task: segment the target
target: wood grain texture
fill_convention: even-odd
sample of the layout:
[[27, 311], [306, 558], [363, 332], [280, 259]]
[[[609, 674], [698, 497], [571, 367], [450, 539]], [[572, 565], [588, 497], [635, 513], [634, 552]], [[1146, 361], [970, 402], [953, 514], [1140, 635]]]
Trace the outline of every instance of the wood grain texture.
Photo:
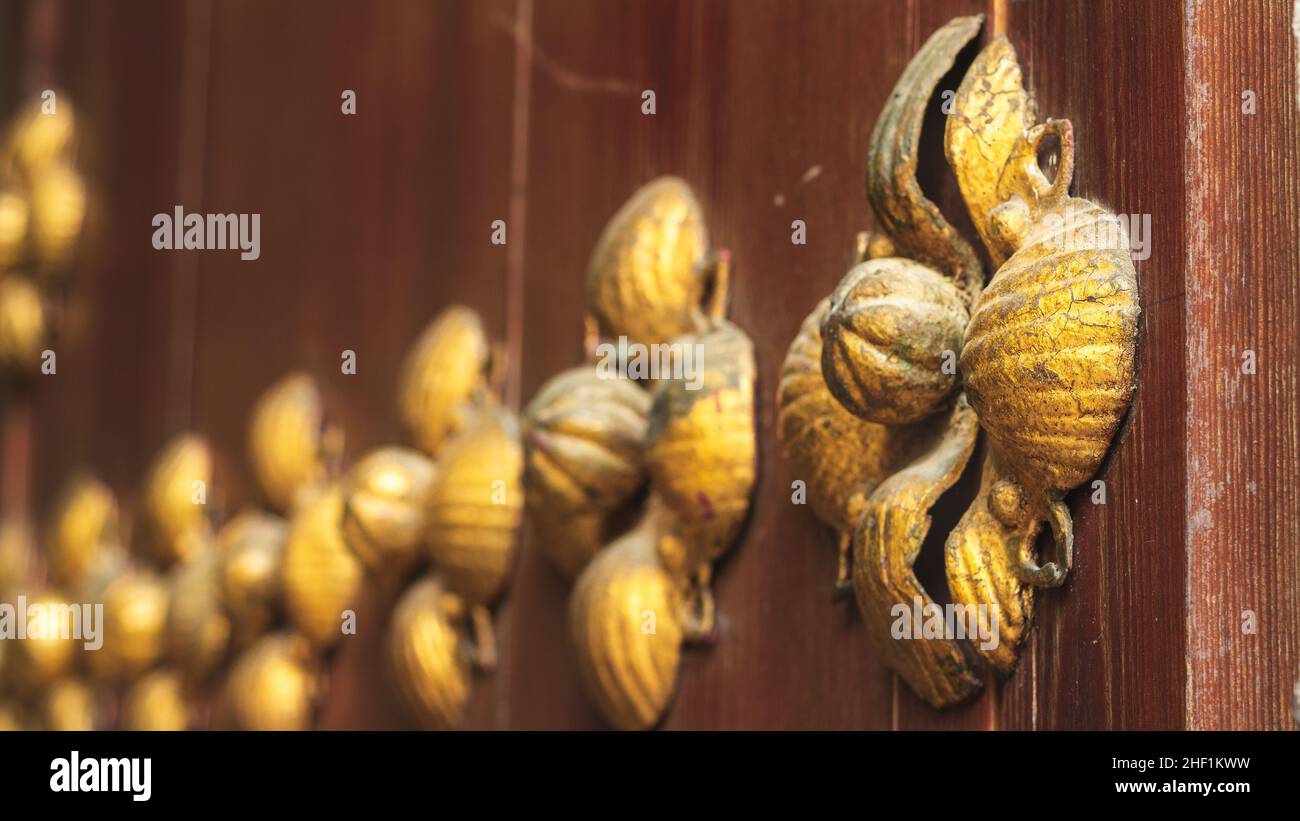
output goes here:
[[[1188, 639], [1187, 726], [1200, 729], [1294, 728], [1288, 700], [1300, 668], [1300, 419], [1295, 410], [1300, 377], [1300, 246], [1300, 90], [1297, 86], [1300, 46], [1300, 8], [1292, 3], [1257, 1], [1230, 5], [1192, 1], [1186, 6], [1186, 251], [1186, 388], [1188, 607], [1184, 624]], [[1243, 372], [1245, 351], [1254, 351], [1255, 373]], [[1254, 93], [1254, 114], [1245, 111], [1247, 91]]]
[[[494, 338], [510, 339], [512, 396], [525, 403], [549, 376], [580, 362], [586, 261], [606, 220], [638, 186], [661, 173], [683, 176], [699, 194], [714, 243], [734, 254], [731, 318], [753, 337], [758, 363], [760, 475], [748, 528], [715, 577], [721, 631], [715, 647], [688, 651], [666, 728], [1290, 728], [1287, 702], [1300, 662], [1300, 425], [1295, 414], [1300, 326], [1300, 95], [1291, 3], [1080, 0], [439, 0], [433, 3], [210, 0], [84, 4], [31, 0], [0, 5], [0, 22], [20, 24], [53, 8], [57, 26], [22, 35], [35, 55], [0, 54], [26, 78], [0, 88], [0, 101], [39, 81], [67, 89], [85, 132], [80, 161], [93, 195], [80, 274], [65, 312], [58, 371], [32, 398], [30, 442], [5, 445], [5, 477], [31, 459], [32, 505], [42, 510], [73, 467], [91, 464], [130, 505], [147, 461], [171, 433], [191, 427], [211, 438], [221, 456], [216, 506], [224, 518], [255, 499], [245, 464], [246, 415], [256, 395], [290, 368], [311, 371], [348, 436], [346, 461], [401, 437], [392, 402], [400, 358], [425, 323], [452, 301], [476, 307]], [[956, 710], [932, 711], [873, 656], [854, 607], [830, 602], [835, 536], [790, 497], [793, 477], [776, 444], [774, 399], [780, 362], [803, 317], [847, 271], [854, 233], [872, 225], [862, 183], [868, 139], [894, 82], [926, 36], [953, 16], [997, 9], [1043, 116], [1071, 118], [1077, 143], [1074, 193], [1151, 220], [1150, 258], [1136, 262], [1142, 301], [1137, 398], [1102, 472], [1107, 504], [1094, 506], [1088, 486], [1069, 497], [1076, 524], [1076, 564], [1065, 588], [1042, 592], [1018, 672]], [[567, 627], [568, 584], [546, 565], [526, 531], [512, 587], [497, 617], [501, 669], [477, 679], [466, 727], [597, 729], [606, 725], [581, 694]], [[334, 658], [323, 727], [406, 727], [381, 668], [387, 593], [371, 588], [358, 608], [360, 631]], [[161, 253], [149, 246], [151, 216], [179, 204], [192, 211], [261, 213], [262, 258], [243, 263], [235, 252]], [[972, 471], [938, 504], [917, 572], [938, 600], [945, 600], [940, 544], [975, 490]], [[941, 113], [927, 119], [920, 182], [959, 229], [970, 225], [942, 153]], [[489, 243], [492, 220], [508, 220], [508, 246]], [[340, 114], [341, 90], [357, 90], [358, 116]], [[340, 353], [357, 351], [357, 375], [340, 374]], [[790, 243], [793, 219], [807, 223], [807, 245]], [[644, 89], [656, 91], [656, 114], [640, 113]], [[1244, 350], [1256, 352], [1257, 374], [1240, 372]], [[1255, 92], [1256, 114], [1241, 112], [1244, 90]], [[1241, 631], [1246, 610], [1255, 612], [1256, 634]]]
[[1030, 654], [1022, 654], [1020, 671], [1005, 684], [1000, 725], [1007, 728], [1148, 729], [1182, 727], [1187, 645], [1181, 622], [1185, 606], [1186, 557], [1183, 549], [1185, 466], [1182, 425], [1185, 409], [1183, 360], [1184, 342], [1184, 264], [1181, 70], [1181, 3], [1171, 1], [1134, 4], [1111, 2], [1014, 2], [1008, 6], [1008, 35], [1018, 50], [1028, 88], [1036, 98], [1040, 117], [1063, 117], [1073, 121], [1076, 149], [1073, 193], [1100, 202], [1119, 214], [1151, 214], [1150, 259], [1136, 261], [1142, 309], [1139, 334], [1138, 391], [1128, 416], [1096, 478], [1106, 484], [1106, 505], [1093, 505], [1090, 483], [1068, 496], [1075, 523], [1075, 564], [1065, 587], [1039, 592]]
[[65, 4], [33, 4], [28, 11], [53, 10], [52, 51], [42, 79], [66, 91], [63, 100], [74, 105], [82, 137], [77, 162], [88, 186], [88, 209], [79, 263], [62, 314], [62, 329], [54, 347], [59, 360], [57, 374], [41, 378], [34, 393], [33, 504], [43, 510], [68, 474], [80, 466], [92, 467], [129, 506], [148, 460], [170, 432], [165, 416], [173, 391], [167, 362], [176, 329], [172, 322], [174, 259], [154, 251], [149, 242], [151, 217], [177, 198], [182, 162], [183, 96], [193, 91], [182, 67], [187, 21], [186, 8], [170, 2], [145, 2], [134, 7], [144, 25], [104, 3], [85, 7], [71, 15]]
[[[507, 216], [513, 49], [493, 21], [512, 6], [508, 2], [422, 4], [380, 3], [361, 14], [349, 2], [218, 2], [213, 9], [202, 201], [186, 207], [200, 211], [262, 213], [262, 254], [257, 261], [241, 261], [237, 254], [206, 253], [198, 258], [193, 375], [193, 422], [231, 462], [226, 491], [228, 512], [253, 499], [244, 463], [247, 413], [258, 393], [290, 369], [304, 368], [318, 380], [329, 412], [347, 433], [346, 464], [374, 447], [403, 441], [395, 410], [396, 380], [403, 356], [425, 325], [443, 308], [458, 301], [476, 308], [493, 340], [505, 338], [505, 249], [490, 243], [492, 221]], [[334, 691], [321, 722], [325, 727], [398, 727], [405, 722], [385, 682], [382, 647], [389, 596], [369, 585], [358, 612], [358, 635], [342, 642], [332, 666]], [[474, 688], [466, 726], [493, 726], [495, 677], [481, 677]], [[342, 90], [357, 92], [357, 115], [341, 114]], [[356, 374], [342, 374], [342, 353], [356, 352]]]

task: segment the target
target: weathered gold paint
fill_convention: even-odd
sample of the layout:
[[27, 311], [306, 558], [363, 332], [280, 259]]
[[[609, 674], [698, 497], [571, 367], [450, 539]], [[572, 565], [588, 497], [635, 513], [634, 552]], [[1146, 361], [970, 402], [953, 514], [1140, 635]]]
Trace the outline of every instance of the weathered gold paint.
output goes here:
[[822, 371], [832, 395], [851, 412], [868, 421], [896, 425], [917, 421], [944, 409], [958, 386], [956, 358], [969, 316], [958, 289], [945, 276], [912, 261], [896, 257], [870, 260], [853, 267], [833, 292], [823, 327]]
[[701, 208], [688, 184], [675, 177], [661, 177], [640, 187], [609, 221], [592, 254], [587, 274], [587, 302], [602, 334], [613, 339], [625, 335], [631, 343], [649, 344], [666, 342], [683, 333], [695, 331], [703, 316], [699, 306], [707, 288], [706, 262], [709, 244]]
[[[1073, 135], [1068, 121], [1038, 123], [1010, 43], [998, 36], [981, 52], [959, 88], [946, 129], [946, 151], [976, 227], [998, 269], [986, 287], [973, 251], [921, 192], [915, 177], [921, 122], [938, 81], [978, 30], [982, 17], [956, 19], [933, 35], [908, 66], [875, 127], [868, 166], [868, 194], [886, 238], [858, 237], [859, 258], [895, 253], [923, 264], [906, 286], [946, 276], [945, 297], [921, 296], [899, 286], [862, 293], [863, 275], [850, 275], [824, 312], [825, 348], [806, 323], [788, 355], [779, 396], [779, 434], [797, 478], [806, 480], [813, 510], [842, 532], [855, 531], [852, 576], [857, 600], [878, 651], [918, 694], [937, 707], [959, 702], [979, 688], [978, 656], [1002, 673], [1011, 673], [1033, 612], [1033, 585], [1060, 585], [1069, 567], [1074, 529], [1062, 495], [1095, 473], [1132, 399], [1138, 306], [1136, 277], [1126, 248], [1108, 242], [1113, 217], [1103, 207], [1067, 195], [1073, 167]], [[929, 522], [927, 510], [961, 473], [980, 427], [988, 434], [980, 491], [946, 542], [946, 566], [952, 601], [996, 616], [999, 640], [992, 648], [947, 638], [902, 640], [890, 635], [892, 607], [930, 600], [911, 571]], [[1060, 143], [1060, 168], [1052, 181], [1038, 168], [1038, 151], [1052, 134]], [[1052, 527], [1056, 556], [1040, 564], [1034, 554], [1034, 540], [1045, 523]], [[880, 458], [885, 444], [902, 440], [918, 446], [897, 462]], [[961, 384], [932, 366], [957, 348]], [[969, 320], [934, 307], [959, 303], [969, 307]], [[873, 429], [849, 425], [848, 413], [879, 424]], [[953, 410], [928, 420], [924, 416], [946, 407], [955, 393]], [[866, 267], [900, 264], [875, 258]], [[923, 419], [909, 429], [893, 423]]]
[[[730, 253], [710, 253], [702, 211], [689, 187], [677, 178], [659, 178], [640, 188], [609, 222], [591, 258], [587, 283], [586, 346], [592, 362], [551, 379], [525, 412], [529, 517], [540, 549], [569, 575], [579, 573], [570, 599], [570, 626], [587, 694], [615, 728], [644, 729], [659, 723], [672, 700], [683, 642], [709, 643], [715, 639], [715, 608], [711, 590], [712, 564], [738, 537], [747, 516], [757, 469], [754, 350], [746, 334], [725, 319], [730, 282]], [[623, 374], [610, 367], [629, 349], [624, 345], [672, 343], [675, 356], [703, 351], [699, 374], [687, 373], [684, 358], [673, 373]], [[630, 532], [618, 535], [625, 522], [640, 520]], [[638, 496], [644, 477], [649, 479], [649, 495]], [[644, 498], [640, 516], [632, 502]]]

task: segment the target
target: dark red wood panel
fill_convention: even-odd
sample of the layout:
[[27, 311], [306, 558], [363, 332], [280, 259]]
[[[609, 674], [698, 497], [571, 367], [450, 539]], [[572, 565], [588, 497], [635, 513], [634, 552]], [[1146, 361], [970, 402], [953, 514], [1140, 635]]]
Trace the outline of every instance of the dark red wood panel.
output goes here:
[[[687, 651], [667, 728], [1047, 728], [1292, 727], [1285, 703], [1300, 667], [1300, 424], [1296, 418], [1300, 197], [1298, 50], [1290, 4], [1260, 0], [1231, 4], [1094, 0], [499, 0], [130, 3], [0, 2], [0, 44], [23, 43], [0, 54], [0, 103], [50, 83], [78, 107], [84, 139], [79, 160], [92, 194], [82, 265], [66, 309], [56, 377], [42, 377], [4, 436], [3, 497], [29, 480], [38, 511], [74, 466], [93, 465], [130, 504], [148, 460], [169, 435], [188, 427], [210, 436], [221, 456], [217, 507], [227, 516], [254, 498], [245, 467], [246, 414], [258, 393], [291, 368], [311, 371], [347, 434], [347, 460], [400, 437], [392, 403], [400, 359], [422, 326], [453, 301], [476, 307], [493, 336], [510, 341], [510, 400], [525, 403], [548, 377], [580, 361], [586, 260], [606, 220], [638, 186], [661, 173], [683, 176], [701, 198], [714, 242], [734, 254], [731, 318], [753, 337], [758, 358], [760, 475], [747, 533], [717, 570], [718, 645]], [[1107, 504], [1093, 505], [1087, 487], [1071, 495], [1078, 552], [1069, 584], [1042, 594], [1019, 670], [966, 706], [938, 713], [922, 703], [872, 655], [853, 605], [830, 603], [835, 536], [792, 498], [774, 430], [776, 373], [801, 319], [846, 271], [854, 234], [872, 224], [862, 185], [868, 139], [893, 82], [924, 39], [953, 15], [989, 11], [1015, 44], [1041, 116], [1069, 117], [1076, 132], [1075, 192], [1126, 214], [1150, 215], [1149, 258], [1137, 262], [1143, 307], [1137, 401], [1102, 473]], [[525, 537], [512, 588], [497, 617], [502, 668], [477, 680], [467, 727], [596, 728], [605, 724], [581, 694], [565, 619], [569, 588]], [[381, 669], [385, 595], [372, 589], [360, 607], [360, 634], [336, 655], [323, 727], [404, 726]], [[260, 213], [262, 258], [245, 263], [235, 252], [158, 252], [150, 246], [152, 215], [180, 204], [192, 211]], [[969, 224], [932, 126], [919, 172], [924, 188], [957, 225]], [[937, 505], [932, 536], [952, 526], [973, 493], [971, 475]], [[941, 538], [931, 538], [919, 562], [923, 581], [942, 599]], [[508, 245], [490, 244], [494, 219], [507, 220]], [[341, 114], [342, 90], [358, 92], [358, 115]], [[340, 373], [341, 351], [357, 352], [357, 375]], [[807, 245], [790, 243], [793, 219], [806, 221]], [[657, 113], [640, 113], [645, 89], [656, 92]], [[1246, 349], [1256, 354], [1256, 374], [1240, 371]]]
[[[1186, 280], [1187, 331], [1188, 571], [1186, 629], [1188, 658], [1187, 721], [1194, 729], [1295, 728], [1288, 703], [1300, 669], [1300, 418], [1296, 412], [1300, 367], [1300, 138], [1300, 10], [1290, 3], [1260, 1], [1234, 4], [1188, 3], [1186, 28], [1187, 179]], [[1254, 374], [1247, 372], [1247, 351], [1255, 356]]]
[[[491, 243], [491, 223], [507, 217], [514, 44], [498, 23], [514, 9], [510, 2], [379, 3], [363, 11], [349, 2], [220, 2], [213, 8], [204, 135], [204, 171], [200, 199], [190, 209], [261, 214], [261, 257], [245, 262], [234, 252], [201, 254], [195, 277], [192, 419], [230, 461], [229, 509], [251, 498], [244, 467], [247, 412], [259, 392], [291, 369], [306, 369], [321, 383], [329, 411], [345, 430], [349, 464], [375, 446], [402, 441], [393, 403], [402, 356], [422, 329], [443, 307], [459, 302], [476, 308], [493, 338], [505, 339], [506, 248]], [[323, 720], [325, 726], [401, 726], [402, 720], [384, 680], [380, 644], [387, 608], [373, 588], [359, 611], [358, 635], [343, 642], [333, 667], [335, 693]], [[493, 726], [495, 677], [481, 677], [475, 688], [468, 726]], [[357, 114], [341, 113], [343, 90], [357, 92]], [[343, 351], [356, 351], [356, 374], [341, 373]]]
[[1097, 478], [1106, 483], [1106, 505], [1093, 505], [1089, 485], [1070, 494], [1076, 542], [1074, 569], [1064, 588], [1038, 593], [1031, 659], [1022, 654], [1021, 670], [1005, 687], [1002, 726], [1013, 728], [1177, 728], [1183, 726], [1187, 644], [1182, 621], [1186, 603], [1184, 419], [1186, 413], [1184, 352], [1184, 180], [1179, 161], [1183, 147], [1181, 2], [1082, 2], [1009, 3], [1007, 31], [1020, 56], [1028, 87], [1037, 99], [1040, 117], [1070, 118], [1076, 139], [1074, 194], [1102, 202], [1117, 213], [1151, 215], [1150, 258], [1136, 262], [1142, 306], [1138, 370], [1139, 388], [1129, 417]]
[[76, 108], [81, 137], [77, 164], [87, 183], [88, 208], [80, 259], [65, 308], [61, 336], [55, 341], [58, 373], [37, 379], [33, 396], [33, 503], [39, 510], [50, 502], [59, 484], [78, 466], [92, 467], [129, 503], [148, 459], [170, 432], [166, 415], [174, 395], [168, 361], [177, 329], [171, 322], [176, 260], [151, 248], [151, 216], [176, 199], [186, 157], [179, 138], [185, 126], [183, 98], [194, 90], [183, 59], [189, 20], [186, 7], [169, 2], [141, 2], [129, 16], [110, 5], [30, 4], [29, 13], [46, 15], [51, 53], [28, 89], [33, 92], [49, 83], [66, 91], [62, 99]]

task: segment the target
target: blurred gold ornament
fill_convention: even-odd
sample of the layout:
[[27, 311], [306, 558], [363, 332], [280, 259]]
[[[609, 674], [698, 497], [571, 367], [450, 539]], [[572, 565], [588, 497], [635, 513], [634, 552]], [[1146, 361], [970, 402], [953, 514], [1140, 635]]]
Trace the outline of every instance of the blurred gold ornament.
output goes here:
[[25, 252], [30, 213], [30, 209], [27, 199], [15, 190], [10, 188], [0, 189], [0, 271], [6, 270], [22, 260]]
[[160, 578], [148, 570], [131, 569], [112, 579], [101, 592], [97, 600], [103, 603], [102, 639], [103, 645], [99, 650], [87, 654], [92, 673], [99, 680], [120, 683], [134, 679], [161, 658], [165, 649], [170, 592]]
[[95, 694], [87, 684], [78, 679], [65, 678], [53, 683], [43, 692], [38, 711], [42, 728], [51, 731], [91, 731], [97, 729], [99, 725]]
[[178, 731], [187, 729], [189, 725], [188, 708], [184, 697], [180, 678], [174, 671], [158, 670], [144, 676], [129, 689], [123, 698], [120, 729], [132, 731]]
[[66, 95], [60, 94], [47, 99], [43, 96], [30, 99], [13, 118], [6, 141], [5, 151], [20, 172], [25, 174], [39, 170], [68, 158], [72, 152], [76, 135], [76, 120], [73, 107], [66, 101]]
[[388, 630], [387, 643], [388, 656], [396, 688], [409, 712], [424, 729], [451, 729], [460, 724], [470, 692], [471, 678], [469, 655], [458, 628], [465, 618], [466, 610], [462, 598], [446, 590], [436, 577], [427, 577], [416, 582], [405, 592], [394, 610]]
[[865, 261], [851, 269], [832, 294], [823, 327], [822, 368], [829, 391], [846, 409], [867, 421], [894, 425], [913, 422], [942, 410], [957, 388], [957, 355], [969, 317], [960, 292], [950, 280], [922, 265], [899, 257]]
[[[4, 672], [11, 688], [19, 694], [31, 694], [45, 689], [68, 673], [82, 654], [84, 645], [78, 627], [84, 627], [82, 607], [70, 602], [65, 594], [50, 590], [26, 591], [19, 587], [10, 589], [4, 603], [13, 609], [0, 635], [5, 644]], [[97, 624], [101, 637], [105, 625]]]
[[204, 681], [224, 658], [231, 639], [232, 625], [221, 599], [221, 574], [222, 560], [215, 544], [208, 543], [172, 568], [170, 581], [171, 595], [167, 631], [167, 654], [170, 661], [187, 680], [197, 682]]
[[474, 413], [473, 399], [486, 388], [491, 352], [478, 314], [471, 309], [457, 305], [445, 309], [426, 328], [407, 355], [401, 371], [397, 398], [399, 413], [414, 446], [437, 458], [447, 439], [471, 421]]
[[547, 382], [526, 409], [523, 423], [525, 452], [524, 479], [529, 516], [539, 531], [538, 548], [569, 577], [575, 577], [600, 547], [606, 513], [628, 501], [645, 483], [644, 452], [651, 398], [648, 392], [629, 380], [602, 378], [590, 364], [565, 371]]
[[0, 732], [24, 730], [24, 719], [21, 707], [17, 702], [0, 699]]
[[79, 174], [68, 165], [52, 164], [34, 172], [30, 181], [30, 211], [29, 226], [36, 260], [42, 268], [56, 268], [66, 265], [73, 255], [81, 231], [86, 209], [86, 194], [84, 184]]
[[526, 454], [525, 476], [529, 492], [535, 492], [548, 504], [575, 510], [586, 508], [607, 510], [622, 504], [638, 490], [645, 481], [644, 449], [651, 398], [648, 392], [629, 380], [604, 378], [589, 364], [562, 372], [547, 382], [525, 410], [523, 425]]
[[[648, 728], [660, 720], [672, 698], [683, 641], [711, 641], [716, 617], [710, 588], [713, 562], [736, 540], [746, 518], [757, 467], [754, 348], [745, 333], [724, 318], [730, 283], [730, 255], [724, 250], [711, 255], [701, 208], [687, 185], [677, 178], [659, 178], [640, 188], [609, 222], [592, 255], [587, 282], [587, 348], [600, 362], [566, 372], [547, 382], [526, 412], [528, 510], [539, 547], [568, 574], [579, 573], [570, 601], [570, 623], [587, 691], [609, 720], [619, 728]], [[650, 491], [639, 525], [604, 548], [600, 546], [628, 517], [625, 503], [635, 496], [648, 476]], [[601, 336], [618, 337], [617, 344], [599, 342]]]
[[174, 437], [155, 458], [149, 470], [142, 492], [138, 542], [140, 552], [164, 568], [196, 549], [210, 529], [206, 505], [211, 486], [213, 463], [211, 451], [205, 439], [195, 434], [185, 433]]
[[483, 410], [476, 420], [449, 443], [439, 462], [439, 471], [430, 500], [427, 544], [445, 585], [472, 606], [490, 604], [497, 598], [512, 567], [518, 528], [523, 511], [522, 454], [517, 420], [503, 408]]
[[609, 337], [626, 336], [630, 342], [644, 344], [664, 343], [681, 334], [694, 331], [703, 317], [699, 307], [708, 287], [707, 257], [710, 244], [701, 208], [689, 186], [677, 177], [661, 177], [642, 186], [608, 222], [593, 252], [587, 274], [587, 302], [602, 334]]
[[62, 488], [49, 517], [45, 541], [51, 579], [56, 583], [74, 588], [83, 583], [96, 558], [106, 545], [117, 543], [118, 508], [112, 490], [88, 472], [79, 472], [70, 478]]
[[333, 483], [315, 492], [307, 494], [295, 509], [284, 554], [283, 567], [284, 601], [290, 622], [317, 647], [332, 646], [341, 636], [343, 611], [352, 607], [360, 589], [363, 577], [363, 566], [346, 544], [342, 530], [343, 496], [339, 484]]
[[261, 634], [275, 621], [281, 609], [282, 594], [282, 565], [289, 526], [287, 521], [276, 515], [250, 509], [242, 512], [226, 524], [218, 534], [219, 554], [221, 558], [220, 577], [221, 600], [232, 621], [234, 645], [241, 648]]
[[642, 524], [600, 552], [579, 576], [570, 599], [569, 622], [585, 690], [607, 719], [618, 729], [646, 729], [657, 723], [674, 695], [683, 635], [680, 612], [683, 605], [676, 584], [662, 566], [657, 555], [655, 516], [646, 516]]
[[301, 487], [324, 478], [325, 467], [324, 456], [325, 446], [323, 402], [313, 379], [305, 373], [295, 372], [277, 381], [260, 396], [250, 416], [249, 435], [249, 452], [253, 471], [263, 494], [270, 506], [279, 513], [291, 510], [295, 494]]
[[0, 366], [9, 371], [24, 374], [35, 373], [39, 367], [47, 333], [47, 326], [42, 298], [38, 289], [27, 278], [11, 274], [0, 278]]
[[14, 589], [26, 580], [35, 550], [35, 544], [31, 526], [24, 519], [16, 517], [7, 517], [0, 521], [0, 596]]
[[672, 528], [685, 554], [664, 557], [668, 570], [688, 577], [718, 558], [736, 540], [747, 515], [757, 468], [756, 425], [754, 403], [755, 362], [752, 343], [744, 332], [726, 320], [714, 320], [714, 327], [702, 337], [682, 337], [680, 345], [698, 345], [701, 373], [698, 385], [684, 377], [661, 380], [654, 398], [648, 434], [647, 461], [653, 491], [674, 514]]
[[343, 530], [348, 545], [371, 571], [397, 571], [407, 567], [418, 558], [425, 534], [428, 512], [437, 473], [433, 461], [417, 450], [389, 446], [372, 451], [349, 471], [343, 482], [344, 501]]
[[319, 687], [319, 675], [310, 645], [303, 636], [287, 633], [278, 633], [263, 637], [236, 661], [230, 672], [223, 694], [224, 723], [232, 729], [253, 730], [310, 730], [313, 719], [315, 697]]

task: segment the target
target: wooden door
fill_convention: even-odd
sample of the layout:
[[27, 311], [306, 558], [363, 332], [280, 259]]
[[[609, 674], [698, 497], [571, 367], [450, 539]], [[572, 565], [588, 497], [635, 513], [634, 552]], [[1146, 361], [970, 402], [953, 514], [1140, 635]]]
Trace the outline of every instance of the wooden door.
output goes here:
[[[1184, 3], [1179, 0], [455, 0], [358, 4], [333, 0], [79, 3], [33, 0], [3, 3], [3, 100], [54, 85], [77, 103], [85, 130], [81, 162], [93, 192], [80, 278], [69, 299], [58, 374], [6, 403], [3, 485], [7, 516], [42, 510], [71, 469], [90, 464], [129, 502], [150, 456], [175, 431], [197, 429], [221, 452], [220, 505], [230, 514], [251, 496], [242, 441], [253, 398], [282, 372], [305, 367], [319, 380], [348, 437], [348, 458], [399, 437], [391, 400], [400, 356], [423, 325], [445, 304], [465, 302], [509, 345], [508, 399], [518, 408], [549, 376], [579, 360], [585, 261], [606, 219], [638, 185], [662, 173], [683, 176], [701, 197], [712, 236], [736, 261], [731, 317], [754, 337], [759, 367], [760, 478], [746, 535], [716, 577], [721, 636], [713, 649], [688, 652], [667, 728], [1287, 728], [1300, 657], [1300, 426], [1294, 411], [1300, 370], [1300, 86], [1300, 13], [1284, 2]], [[871, 652], [853, 607], [830, 602], [834, 536], [794, 503], [773, 427], [777, 368], [803, 316], [844, 274], [854, 234], [872, 223], [862, 187], [866, 148], [876, 117], [908, 59], [932, 31], [955, 16], [978, 13], [1013, 40], [1041, 113], [1073, 121], [1078, 147], [1074, 189], [1120, 213], [1150, 216], [1149, 258], [1137, 261], [1142, 309], [1137, 400], [1102, 472], [1107, 502], [1072, 494], [1078, 556], [1067, 586], [1043, 594], [1019, 670], [968, 705], [938, 713], [917, 699]], [[510, 593], [498, 612], [501, 669], [477, 680], [467, 724], [476, 728], [596, 728], [604, 724], [582, 697], [565, 628], [567, 589], [526, 536]], [[378, 665], [382, 610], [361, 608], [361, 634], [338, 655], [322, 727], [402, 727]], [[261, 212], [262, 258], [157, 252], [149, 245], [150, 215], [179, 204], [191, 210]], [[921, 184], [956, 222], [969, 226], [933, 127], [928, 129]], [[960, 514], [975, 477], [967, 476], [937, 510], [933, 532], [944, 533]], [[921, 559], [923, 579], [941, 586], [941, 564], [931, 543]], [[340, 115], [342, 90], [357, 91], [357, 115]], [[340, 374], [341, 351], [357, 351], [357, 374]], [[489, 242], [494, 219], [508, 223], [506, 246]], [[794, 219], [807, 224], [807, 244], [790, 243]], [[656, 92], [655, 114], [641, 113], [642, 91]]]

